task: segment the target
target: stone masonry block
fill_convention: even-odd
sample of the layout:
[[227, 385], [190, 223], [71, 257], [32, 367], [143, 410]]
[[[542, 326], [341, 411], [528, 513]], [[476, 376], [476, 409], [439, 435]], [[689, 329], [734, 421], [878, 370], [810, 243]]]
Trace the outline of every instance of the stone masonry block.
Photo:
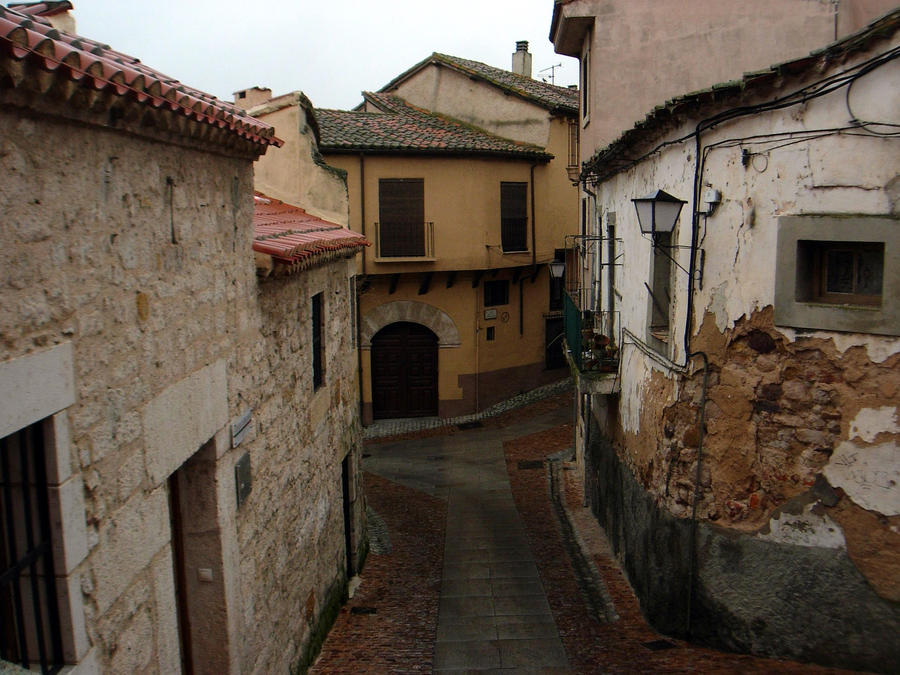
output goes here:
[[100, 532], [100, 544], [91, 555], [90, 561], [97, 581], [94, 594], [99, 614], [105, 612], [133, 581], [134, 577], [143, 571], [162, 547], [168, 544], [170, 538], [169, 515], [166, 488], [159, 488], [148, 494], [138, 493], [118, 511], [106, 517]]
[[14, 432], [62, 410], [75, 402], [75, 394], [72, 344], [67, 342], [47, 350], [20, 357], [0, 364], [0, 400], [4, 401], [0, 413], [0, 437], [4, 437]]
[[84, 497], [82, 480], [80, 474], [71, 478], [61, 485], [48, 488], [48, 494], [52, 528], [54, 536], [52, 540], [55, 572], [58, 576], [64, 576], [72, 573], [75, 568], [86, 556], [88, 552], [86, 533]]
[[153, 485], [159, 485], [219, 430], [228, 423], [228, 412], [225, 361], [220, 360], [196, 372], [164, 390], [146, 405], [143, 415], [144, 436], [146, 441], [145, 458], [148, 474]]

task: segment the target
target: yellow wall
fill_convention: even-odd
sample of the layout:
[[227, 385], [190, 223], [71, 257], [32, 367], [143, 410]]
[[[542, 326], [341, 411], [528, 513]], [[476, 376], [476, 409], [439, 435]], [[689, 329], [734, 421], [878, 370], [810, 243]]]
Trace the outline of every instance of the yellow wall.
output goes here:
[[[495, 277], [491, 272], [484, 273], [476, 288], [472, 288], [473, 272], [457, 272], [452, 288], [447, 288], [448, 272], [433, 275], [427, 294], [417, 295], [423, 280], [423, 274], [402, 274], [393, 294], [388, 293], [392, 277], [379, 275], [369, 279], [370, 285], [360, 297], [360, 312], [363, 317], [381, 305], [400, 300], [410, 300], [429, 304], [446, 313], [454, 322], [460, 338], [460, 346], [439, 349], [438, 378], [439, 397], [442, 407], [448, 402], [475, 404], [475, 396], [479, 395], [478, 408], [484, 407], [490, 395], [486, 382], [496, 371], [528, 367], [536, 371], [542, 370], [545, 358], [545, 314], [549, 309], [549, 278], [546, 266], [541, 268], [533, 283], [527, 269], [518, 275], [522, 283], [513, 283], [514, 270], [500, 270]], [[497, 319], [484, 319], [484, 280], [509, 280], [509, 304], [488, 308], [497, 310]], [[362, 353], [363, 403], [372, 403], [370, 350], [363, 348]], [[483, 391], [476, 394], [474, 383], [470, 382], [468, 391], [464, 391], [460, 377], [481, 375]], [[495, 341], [486, 341], [486, 329], [489, 325], [495, 329]], [[509, 396], [519, 392], [512, 381]], [[519, 304], [520, 287], [522, 291], [522, 313]], [[475, 412], [473, 408], [454, 413]]]
[[[366, 272], [387, 274], [426, 270], [485, 269], [530, 265], [533, 260], [532, 252], [505, 254], [501, 252], [500, 201], [500, 183], [504, 181], [529, 183], [529, 250], [531, 246], [531, 162], [496, 159], [368, 155], [364, 158], [365, 198], [363, 203], [361, 184], [361, 161], [358, 155], [328, 154], [324, 157], [329, 164], [347, 171], [350, 200], [350, 227], [375, 241], [375, 224], [379, 219], [378, 187], [380, 178], [424, 178], [425, 221], [434, 222], [435, 260], [427, 262], [377, 260], [374, 246], [366, 251]], [[564, 234], [574, 231], [577, 226], [577, 192], [566, 178], [564, 163], [568, 131], [565, 122], [554, 121], [550, 138], [562, 156], [551, 164], [536, 163], [534, 171], [536, 238], [536, 263], [552, 261], [554, 248], [564, 248]], [[362, 225], [364, 211], [365, 230]]]

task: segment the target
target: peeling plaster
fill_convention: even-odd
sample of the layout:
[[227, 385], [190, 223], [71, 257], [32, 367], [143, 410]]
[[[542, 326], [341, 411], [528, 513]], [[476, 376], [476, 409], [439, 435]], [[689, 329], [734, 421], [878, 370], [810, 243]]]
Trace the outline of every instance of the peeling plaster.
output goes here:
[[865, 408], [861, 409], [850, 425], [849, 439], [858, 437], [868, 443], [873, 443], [880, 432], [895, 433], [900, 433], [900, 427], [897, 423], [897, 408], [893, 406], [883, 406], [879, 408]]
[[900, 515], [900, 454], [900, 450], [895, 443], [885, 443], [880, 445], [861, 447], [849, 441], [844, 441], [835, 450], [829, 463], [825, 468], [824, 473], [832, 486], [842, 488], [850, 499], [861, 507], [887, 516]]
[[760, 532], [756, 537], [762, 540], [801, 546], [837, 549], [846, 549], [846, 541], [839, 525], [824, 513], [820, 513], [822, 508], [818, 501], [805, 506], [799, 514], [794, 514], [783, 511], [775, 514], [769, 522], [767, 529]]
[[869, 360], [876, 364], [884, 361], [900, 351], [900, 338], [881, 336], [876, 340], [871, 339], [871, 336], [862, 334], [825, 331], [818, 331], [798, 330], [787, 327], [778, 326], [778, 330], [791, 342], [806, 337], [826, 339], [831, 339], [836, 349], [842, 354], [855, 347], [862, 347], [866, 349]]

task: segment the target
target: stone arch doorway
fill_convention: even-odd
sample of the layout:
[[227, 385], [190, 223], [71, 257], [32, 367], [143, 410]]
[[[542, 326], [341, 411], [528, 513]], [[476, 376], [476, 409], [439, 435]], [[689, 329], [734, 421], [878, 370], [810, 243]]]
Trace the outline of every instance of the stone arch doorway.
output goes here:
[[438, 414], [438, 336], [427, 327], [412, 322], [395, 322], [383, 328], [372, 337], [371, 345], [372, 401], [374, 419], [411, 417], [434, 416]]

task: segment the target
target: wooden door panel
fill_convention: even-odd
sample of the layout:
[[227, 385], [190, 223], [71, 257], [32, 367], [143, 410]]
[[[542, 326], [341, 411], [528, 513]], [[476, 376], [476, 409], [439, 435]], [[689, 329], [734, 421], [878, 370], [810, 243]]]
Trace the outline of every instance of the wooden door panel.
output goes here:
[[373, 414], [376, 419], [436, 415], [438, 399], [437, 384], [437, 336], [428, 329], [417, 324], [402, 322], [385, 327], [372, 339], [372, 358]]

